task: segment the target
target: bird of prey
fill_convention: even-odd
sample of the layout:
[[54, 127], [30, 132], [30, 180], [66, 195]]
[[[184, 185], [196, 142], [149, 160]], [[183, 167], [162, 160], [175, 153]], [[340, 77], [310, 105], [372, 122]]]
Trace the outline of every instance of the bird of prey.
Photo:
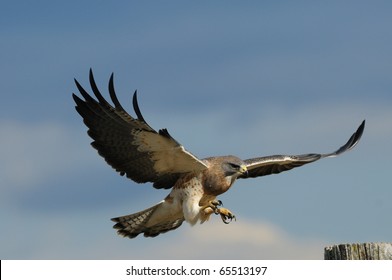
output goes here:
[[365, 121], [363, 121], [356, 131], [343, 146], [331, 153], [322, 154], [314, 153], [295, 155], [273, 155], [242, 160], [233, 155], [211, 157], [200, 159], [188, 151], [170, 135], [167, 129], [154, 130], [145, 120], [139, 108], [136, 90], [133, 96], [133, 106], [136, 116], [132, 116], [125, 111], [115, 94], [112, 74], [109, 81], [108, 89], [113, 106], [100, 93], [90, 68], [89, 79], [95, 98], [89, 95], [75, 78], [75, 83], [83, 99], [73, 94], [77, 112], [81, 115], [88, 130], [88, 135], [94, 140], [91, 144], [106, 161], [112, 167], [121, 174], [138, 183], [152, 182], [155, 189], [171, 189], [170, 193], [159, 203], [145, 210], [132, 214], [113, 218], [114, 226], [118, 234], [124, 237], [133, 238], [141, 234], [147, 237], [154, 237], [162, 233], [178, 228], [185, 221], [193, 225], [207, 221], [213, 213], [219, 215], [225, 224], [231, 222], [235, 217], [231, 211], [222, 207], [222, 202], [216, 197], [229, 190], [237, 179], [253, 178], [283, 172], [324, 158], [336, 156], [353, 148], [359, 141], [364, 131]]

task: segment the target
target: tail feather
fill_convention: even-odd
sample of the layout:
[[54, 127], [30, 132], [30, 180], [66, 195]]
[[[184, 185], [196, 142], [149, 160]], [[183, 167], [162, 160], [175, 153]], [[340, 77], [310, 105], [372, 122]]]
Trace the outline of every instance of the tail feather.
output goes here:
[[[145, 237], [154, 237], [162, 233], [178, 228], [183, 223], [184, 219], [182, 216], [163, 215], [158, 219], [156, 216], [162, 214], [159, 210], [164, 202], [162, 202], [154, 206], [139, 212], [132, 214], [124, 216], [113, 218], [111, 220], [117, 223], [112, 227], [116, 229], [118, 234], [124, 237], [134, 238], [140, 234], [143, 233]], [[151, 220], [157, 220], [153, 224], [151, 224]], [[156, 214], [154, 218], [155, 219], [150, 219], [154, 216], [154, 212]]]

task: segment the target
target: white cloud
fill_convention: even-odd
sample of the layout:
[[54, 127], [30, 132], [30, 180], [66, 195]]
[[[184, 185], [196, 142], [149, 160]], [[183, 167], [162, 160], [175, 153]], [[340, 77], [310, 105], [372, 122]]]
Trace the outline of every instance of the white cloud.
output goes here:
[[[233, 222], [228, 225], [223, 224], [219, 218], [204, 225], [196, 226], [192, 228], [188, 227], [179, 241], [180, 245], [170, 249], [173, 255], [172, 257], [178, 256], [178, 258], [189, 259], [318, 259], [322, 258], [324, 241], [310, 240], [304, 239], [290, 235], [282, 229], [271, 223], [263, 221], [249, 220], [242, 219], [236, 222]], [[160, 252], [166, 251], [161, 249]], [[167, 252], [170, 248], [166, 248]]]

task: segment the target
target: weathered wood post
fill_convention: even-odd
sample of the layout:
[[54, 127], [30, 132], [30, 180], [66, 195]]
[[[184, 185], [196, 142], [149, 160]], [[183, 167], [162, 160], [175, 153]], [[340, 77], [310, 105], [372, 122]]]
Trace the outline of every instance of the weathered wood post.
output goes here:
[[392, 260], [392, 243], [355, 243], [351, 244], [344, 244], [329, 246], [324, 248], [324, 259], [327, 260]]

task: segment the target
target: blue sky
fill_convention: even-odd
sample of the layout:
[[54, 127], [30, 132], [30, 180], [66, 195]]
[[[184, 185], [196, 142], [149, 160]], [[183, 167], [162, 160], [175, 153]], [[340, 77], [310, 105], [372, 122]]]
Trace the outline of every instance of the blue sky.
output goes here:
[[[0, 90], [2, 98], [0, 105], [0, 231], [0, 259], [223, 259], [321, 259], [324, 246], [336, 243], [391, 241], [392, 188], [389, 175], [392, 133], [392, 71], [391, 3], [386, 1], [153, 1], [10, 1], [3, 4], [0, 13]], [[337, 158], [328, 159], [276, 176], [237, 181], [233, 188], [219, 199], [237, 215], [237, 221], [225, 226], [216, 216], [209, 223], [192, 227], [186, 224], [176, 230], [153, 239], [139, 238], [132, 240], [117, 237], [109, 218], [139, 211], [161, 200], [168, 192], [154, 189], [149, 185], [138, 185], [117, 175], [92, 148], [84, 125], [75, 110], [71, 94], [75, 92], [74, 77], [88, 90], [88, 71], [92, 66], [98, 85], [105, 94], [110, 73], [115, 72], [115, 85], [119, 99], [131, 114], [131, 94], [137, 88], [142, 113], [154, 128], [165, 128], [190, 151], [201, 158], [213, 155], [235, 154], [243, 159], [272, 154], [298, 154], [312, 152], [330, 152], [342, 145], [365, 118], [367, 123], [362, 141], [354, 150]]]

